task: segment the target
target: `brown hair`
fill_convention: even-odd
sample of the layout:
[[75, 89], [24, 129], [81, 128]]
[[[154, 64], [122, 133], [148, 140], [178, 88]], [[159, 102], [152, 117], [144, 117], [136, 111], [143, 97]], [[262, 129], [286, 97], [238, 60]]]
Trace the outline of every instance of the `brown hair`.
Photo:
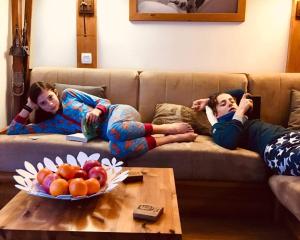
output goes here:
[[36, 104], [37, 104], [37, 99], [43, 90], [50, 90], [55, 91], [55, 86], [49, 83], [40, 82], [36, 82], [32, 84], [29, 90], [29, 96], [32, 101]]
[[[29, 98], [36, 104], [37, 104], [37, 100], [39, 96], [42, 92], [43, 90], [47, 90], [56, 91], [55, 86], [49, 83], [41, 82], [36, 82], [32, 84], [29, 90]], [[45, 111], [40, 108], [38, 108], [35, 112], [34, 119], [34, 123], [39, 123], [52, 118], [56, 115]]]
[[[214, 94], [210, 96], [209, 97], [208, 106], [214, 111], [212, 112], [216, 114], [217, 112], [217, 111], [216, 107], [218, 103], [217, 99], [219, 95], [220, 96], [222, 94], [224, 94], [224, 92], [219, 92]], [[236, 97], [232, 96], [235, 100], [236, 102]]]
[[224, 92], [219, 92], [214, 94], [210, 96], [209, 97], [208, 106], [212, 109], [214, 113], [217, 113], [217, 111], [216, 107], [218, 103], [217, 98], [217, 97], [223, 93]]

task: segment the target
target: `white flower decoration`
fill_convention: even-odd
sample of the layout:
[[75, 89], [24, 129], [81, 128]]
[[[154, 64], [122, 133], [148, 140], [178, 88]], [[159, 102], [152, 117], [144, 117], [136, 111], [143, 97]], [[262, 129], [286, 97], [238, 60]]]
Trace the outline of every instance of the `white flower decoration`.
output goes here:
[[[128, 175], [128, 171], [121, 172], [123, 163], [122, 161], [117, 162], [117, 161], [114, 157], [111, 162], [108, 158], [104, 158], [100, 161], [107, 172], [108, 177], [106, 187], [102, 189], [97, 193], [92, 195], [79, 197], [73, 197], [70, 195], [62, 195], [55, 197], [44, 192], [40, 185], [37, 183], [36, 176], [39, 170], [45, 167], [49, 169], [54, 172], [57, 172], [57, 167], [65, 163], [58, 155], [55, 159], [55, 162], [50, 159], [45, 157], [43, 160], [43, 163], [39, 162], [36, 168], [29, 162], [25, 161], [24, 164], [26, 170], [22, 169], [16, 169], [16, 171], [19, 175], [12, 176], [18, 184], [14, 184], [18, 189], [23, 190], [32, 195], [49, 198], [67, 200], [76, 200], [93, 197], [108, 192], [112, 191], [119, 183], [126, 179]], [[83, 152], [79, 152], [79, 153], [76, 159], [73, 155], [68, 154], [66, 158], [66, 162], [72, 165], [82, 167], [86, 161], [91, 160], [99, 160], [101, 154], [95, 153], [89, 156]]]

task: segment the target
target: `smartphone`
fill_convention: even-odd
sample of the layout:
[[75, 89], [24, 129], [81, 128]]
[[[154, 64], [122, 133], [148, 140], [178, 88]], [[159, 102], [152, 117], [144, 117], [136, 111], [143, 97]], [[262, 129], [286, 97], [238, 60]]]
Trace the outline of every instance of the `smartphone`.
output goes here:
[[251, 95], [247, 97], [247, 98], [252, 100], [253, 102], [253, 108], [249, 110], [246, 114], [250, 120], [253, 119], [260, 119], [261, 103], [261, 96], [257, 96]]

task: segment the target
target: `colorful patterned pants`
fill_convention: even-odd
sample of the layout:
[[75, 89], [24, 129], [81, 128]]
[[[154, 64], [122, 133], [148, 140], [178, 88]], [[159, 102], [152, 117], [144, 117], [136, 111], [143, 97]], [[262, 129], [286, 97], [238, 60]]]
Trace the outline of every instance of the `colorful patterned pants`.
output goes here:
[[294, 132], [287, 133], [275, 140], [270, 144], [266, 146], [264, 154], [264, 159], [270, 169], [271, 168], [275, 173], [283, 175], [287, 175], [300, 176], [300, 132], [292, 131]]
[[140, 115], [135, 108], [128, 105], [115, 105], [114, 109], [109, 113], [107, 125], [106, 134], [109, 141], [109, 146], [111, 153], [119, 159], [126, 159], [136, 157], [141, 155], [145, 153], [156, 146], [156, 140], [151, 136], [152, 130], [152, 124], [145, 124], [140, 122]]

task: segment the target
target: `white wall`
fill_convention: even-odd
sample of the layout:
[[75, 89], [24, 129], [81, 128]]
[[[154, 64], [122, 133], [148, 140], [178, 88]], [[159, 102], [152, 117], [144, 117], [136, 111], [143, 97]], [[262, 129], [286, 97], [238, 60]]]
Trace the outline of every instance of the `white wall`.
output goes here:
[[8, 77], [7, 72], [7, 57], [9, 45], [8, 40], [9, 42], [9, 0], [1, 0], [0, 3], [0, 58], [0, 129], [6, 126], [7, 122], [7, 100], [6, 102], [7, 96], [7, 81]]
[[[200, 71], [214, 72], [218, 71], [233, 72], [285, 72], [292, 0], [247, 0], [246, 21], [241, 23], [177, 22], [129, 22], [128, 17], [128, 1], [122, 0], [98, 0], [98, 65], [103, 68], [129, 68], [140, 69]], [[39, 66], [76, 66], [76, 23], [75, 19], [76, 1], [70, 0], [44, 0], [34, 2], [33, 28], [32, 39], [33, 47], [32, 67]], [[60, 4], [64, 4], [61, 11], [56, 7]]]

